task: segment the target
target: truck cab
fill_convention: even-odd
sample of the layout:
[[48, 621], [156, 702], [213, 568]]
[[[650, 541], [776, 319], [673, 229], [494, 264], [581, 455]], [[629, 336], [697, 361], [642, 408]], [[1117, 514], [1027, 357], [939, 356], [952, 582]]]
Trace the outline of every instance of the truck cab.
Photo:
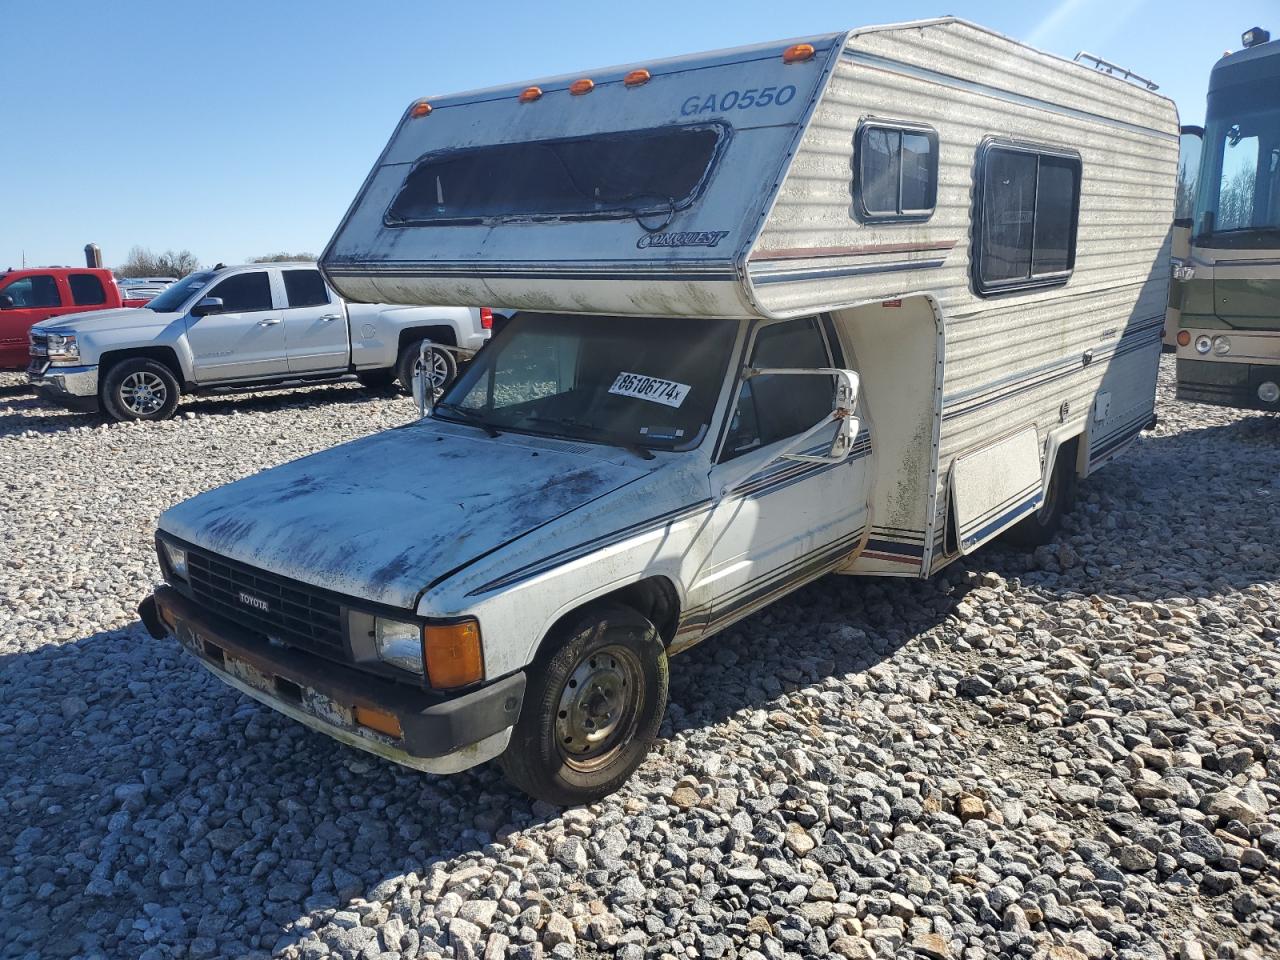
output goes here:
[[48, 267], [6, 271], [0, 274], [0, 369], [21, 369], [27, 365], [28, 332], [36, 324], [52, 318], [100, 310], [139, 306], [146, 301], [125, 299], [111, 271], [99, 268]]

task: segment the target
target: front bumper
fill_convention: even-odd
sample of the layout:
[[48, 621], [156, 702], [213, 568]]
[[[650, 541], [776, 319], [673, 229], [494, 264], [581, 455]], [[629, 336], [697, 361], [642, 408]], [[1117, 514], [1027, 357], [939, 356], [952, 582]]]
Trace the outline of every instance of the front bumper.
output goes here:
[[43, 358], [32, 358], [27, 371], [29, 381], [38, 395], [54, 403], [83, 412], [95, 412], [99, 409], [98, 388], [98, 366], [54, 366]]
[[[450, 697], [376, 676], [251, 636], [233, 622], [208, 612], [172, 587], [163, 586], [140, 605], [140, 615], [154, 637], [170, 635], [222, 681], [270, 707], [349, 746], [368, 751], [402, 765], [433, 773], [455, 773], [493, 758], [505, 750], [524, 698], [525, 674], [519, 672], [477, 689]], [[361, 707], [395, 716], [400, 735], [372, 728], [357, 721]]]

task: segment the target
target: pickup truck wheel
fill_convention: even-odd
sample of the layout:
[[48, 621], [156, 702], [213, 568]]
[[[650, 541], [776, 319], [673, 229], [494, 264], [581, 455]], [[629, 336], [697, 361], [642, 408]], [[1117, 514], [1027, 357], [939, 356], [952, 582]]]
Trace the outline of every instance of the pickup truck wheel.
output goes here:
[[117, 421], [146, 420], [164, 420], [173, 416], [180, 398], [180, 386], [171, 371], [164, 364], [145, 358], [135, 358], [121, 361], [110, 368], [101, 387], [101, 405], [110, 418]]
[[1075, 442], [1058, 449], [1055, 463], [1042, 506], [1033, 514], [1018, 522], [1003, 535], [1004, 539], [1013, 546], [1031, 548], [1050, 543], [1061, 524], [1062, 518], [1074, 508], [1077, 476], [1075, 469]]
[[[440, 396], [457, 375], [457, 366], [453, 354], [445, 350], [432, 350], [427, 357], [430, 367], [430, 379], [435, 391], [435, 396]], [[406, 344], [402, 350], [397, 365], [397, 377], [402, 388], [409, 393], [413, 393], [413, 377], [419, 363], [421, 340], [415, 340]]]
[[668, 667], [665, 649], [652, 622], [628, 607], [610, 605], [593, 609], [549, 639], [548, 651], [530, 672], [523, 709], [500, 763], [509, 781], [533, 797], [553, 804], [567, 806], [593, 802], [616, 791], [645, 759], [657, 734], [667, 703]]

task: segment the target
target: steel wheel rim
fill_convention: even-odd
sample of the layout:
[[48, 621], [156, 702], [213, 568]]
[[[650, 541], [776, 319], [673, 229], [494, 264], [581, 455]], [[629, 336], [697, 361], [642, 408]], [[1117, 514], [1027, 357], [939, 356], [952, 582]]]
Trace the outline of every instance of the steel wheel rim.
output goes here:
[[[449, 373], [447, 360], [441, 351], [433, 350], [429, 353], [431, 358], [430, 371], [428, 378], [434, 391], [441, 391]], [[414, 371], [415, 376], [423, 372], [423, 363], [419, 358], [414, 361]]]
[[122, 405], [132, 413], [142, 416], [153, 414], [162, 408], [167, 400], [168, 389], [162, 378], [150, 371], [137, 371], [125, 377], [121, 383], [118, 392]]
[[557, 746], [566, 765], [579, 771], [590, 771], [607, 764], [632, 737], [638, 725], [640, 692], [643, 682], [639, 659], [631, 650], [618, 645], [609, 645], [586, 654], [573, 669], [562, 688], [558, 704], [555, 729]]

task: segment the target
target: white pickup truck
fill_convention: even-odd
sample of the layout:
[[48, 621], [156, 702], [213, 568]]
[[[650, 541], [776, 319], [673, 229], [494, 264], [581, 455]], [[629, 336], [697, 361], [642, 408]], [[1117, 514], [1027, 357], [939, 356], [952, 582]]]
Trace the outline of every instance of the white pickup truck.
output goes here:
[[[388, 305], [346, 302], [328, 285], [314, 263], [296, 262], [222, 267], [194, 272], [138, 309], [107, 310], [56, 318], [33, 326], [30, 335], [30, 381], [40, 395], [63, 406], [90, 412], [101, 410], [115, 420], [160, 420], [174, 415], [181, 394], [230, 389], [256, 389], [310, 384], [353, 375], [370, 387], [390, 387], [396, 380], [409, 391], [424, 339], [470, 353], [489, 338], [493, 315], [486, 308]], [[457, 374], [453, 351], [429, 351], [430, 377], [437, 393]]]

